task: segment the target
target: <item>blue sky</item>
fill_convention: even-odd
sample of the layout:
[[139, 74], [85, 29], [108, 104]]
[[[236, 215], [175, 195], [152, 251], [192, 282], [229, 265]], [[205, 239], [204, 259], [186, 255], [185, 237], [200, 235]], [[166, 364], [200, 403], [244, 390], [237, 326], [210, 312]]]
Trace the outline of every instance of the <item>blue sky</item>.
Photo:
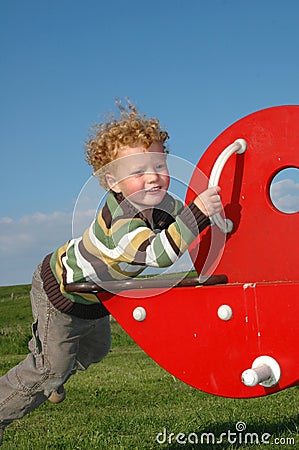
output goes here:
[[282, 104], [299, 104], [299, 2], [292, 0], [212, 0], [116, 0], [112, 2], [97, 0], [2, 0], [0, 6], [1, 93], [0, 112], [1, 175], [0, 246], [1, 273], [0, 285], [30, 283], [32, 272], [43, 256], [71, 237], [71, 218], [76, 199], [83, 185], [90, 178], [91, 170], [84, 160], [84, 143], [92, 124], [103, 119], [104, 114], [114, 110], [114, 98], [128, 96], [145, 114], [157, 116], [170, 133], [170, 152], [196, 164], [204, 150], [222, 131], [237, 120], [259, 109]]

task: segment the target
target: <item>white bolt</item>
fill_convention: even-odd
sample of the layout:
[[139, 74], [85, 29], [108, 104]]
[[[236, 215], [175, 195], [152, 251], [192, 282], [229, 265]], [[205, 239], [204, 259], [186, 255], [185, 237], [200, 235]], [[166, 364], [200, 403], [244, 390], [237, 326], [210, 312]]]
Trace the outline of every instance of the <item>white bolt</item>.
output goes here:
[[231, 319], [233, 314], [232, 308], [228, 305], [222, 305], [218, 308], [218, 312], [217, 313], [219, 318], [224, 321], [227, 321]]
[[271, 368], [268, 365], [264, 364], [255, 368], [245, 370], [242, 374], [242, 382], [247, 386], [253, 387], [259, 384], [263, 383], [271, 378], [272, 374]]
[[280, 367], [276, 360], [271, 357], [267, 356], [261, 356], [256, 358], [252, 365], [252, 368], [245, 370], [242, 374], [242, 381], [246, 386], [253, 387], [259, 384], [264, 387], [271, 387], [277, 384], [280, 378], [281, 374]]
[[145, 308], [141, 307], [136, 307], [133, 312], [133, 316], [135, 320], [140, 322], [145, 320], [146, 316], [146, 312]]

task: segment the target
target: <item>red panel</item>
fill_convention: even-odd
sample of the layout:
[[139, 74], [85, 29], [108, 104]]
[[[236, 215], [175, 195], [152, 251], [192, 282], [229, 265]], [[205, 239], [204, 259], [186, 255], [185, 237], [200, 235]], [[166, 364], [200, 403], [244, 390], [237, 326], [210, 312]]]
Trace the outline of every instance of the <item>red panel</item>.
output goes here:
[[[203, 391], [220, 396], [235, 397], [252, 397], [261, 396], [275, 392], [295, 384], [299, 380], [298, 331], [299, 304], [298, 299], [299, 283], [261, 283], [251, 286], [239, 284], [183, 288], [175, 288], [155, 296], [155, 290], [145, 292], [147, 298], [134, 298], [136, 291], [131, 291], [132, 297], [113, 296], [105, 304], [116, 319], [146, 353], [170, 373], [185, 382]], [[271, 388], [265, 388], [259, 385], [255, 387], [246, 387], [241, 380], [241, 375], [244, 370], [248, 369], [256, 358], [262, 355], [272, 356], [280, 364], [282, 375], [279, 384]], [[219, 306], [228, 304], [233, 310], [232, 320], [224, 321], [219, 318], [217, 313]], [[136, 321], [133, 317], [134, 308], [142, 306], [147, 311], [146, 319], [142, 322]]]

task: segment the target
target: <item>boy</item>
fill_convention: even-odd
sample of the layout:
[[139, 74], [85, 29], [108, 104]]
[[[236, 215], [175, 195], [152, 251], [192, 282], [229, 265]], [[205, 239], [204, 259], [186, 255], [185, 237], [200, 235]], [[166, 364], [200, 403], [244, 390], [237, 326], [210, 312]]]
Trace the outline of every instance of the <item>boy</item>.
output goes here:
[[207, 189], [186, 207], [168, 194], [169, 176], [166, 161], [165, 143], [168, 138], [167, 132], [161, 129], [158, 120], [139, 115], [134, 106], [128, 105], [127, 109], [121, 108], [121, 118], [98, 125], [94, 136], [87, 142], [86, 159], [109, 192], [104, 206], [91, 225], [80, 238], [72, 239], [44, 259], [33, 274], [31, 299], [34, 322], [32, 328], [33, 336], [29, 344], [30, 353], [24, 360], [0, 379], [0, 441], [2, 440], [4, 429], [11, 422], [24, 416], [48, 399], [54, 403], [62, 402], [65, 397], [64, 385], [70, 376], [78, 370], [86, 370], [90, 364], [101, 361], [110, 350], [110, 330], [109, 313], [94, 294], [65, 293], [65, 284], [91, 280], [99, 284], [103, 281], [116, 280], [138, 275], [148, 266], [157, 267], [168, 267], [183, 253], [198, 234], [210, 224], [209, 217], [220, 211], [222, 207], [219, 195], [220, 187]]

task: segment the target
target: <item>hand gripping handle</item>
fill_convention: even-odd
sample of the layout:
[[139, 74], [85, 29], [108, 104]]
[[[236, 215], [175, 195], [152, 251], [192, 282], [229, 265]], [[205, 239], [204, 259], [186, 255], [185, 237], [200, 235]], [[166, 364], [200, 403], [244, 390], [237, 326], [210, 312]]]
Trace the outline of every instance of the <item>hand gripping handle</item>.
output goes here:
[[[245, 152], [247, 147], [247, 143], [244, 139], [240, 138], [223, 150], [217, 159], [211, 171], [209, 182], [209, 187], [217, 186], [224, 166], [228, 160], [234, 153], [241, 154]], [[233, 222], [229, 219], [224, 219], [218, 213], [213, 216], [210, 219], [213, 224], [217, 225], [222, 232], [227, 234], [231, 232], [233, 228]]]

